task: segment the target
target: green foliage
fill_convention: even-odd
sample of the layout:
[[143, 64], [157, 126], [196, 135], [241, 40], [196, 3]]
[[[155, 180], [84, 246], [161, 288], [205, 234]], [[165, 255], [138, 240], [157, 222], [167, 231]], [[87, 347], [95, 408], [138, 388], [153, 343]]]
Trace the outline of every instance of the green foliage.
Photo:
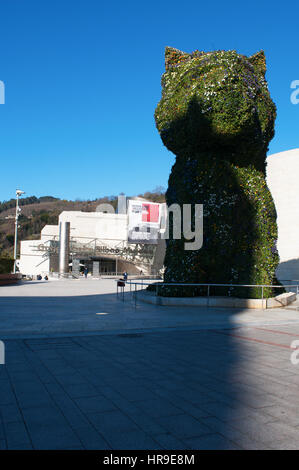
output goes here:
[[[35, 196], [31, 196], [29, 197], [23, 197], [19, 199], [19, 206], [24, 206], [32, 204], [39, 204], [43, 202], [52, 202], [59, 201], [59, 199], [51, 196], [43, 196], [39, 198]], [[0, 213], [12, 208], [15, 208], [16, 204], [16, 199], [11, 199], [8, 201], [4, 201], [1, 203], [0, 201]]]
[[8, 234], [7, 236], [6, 234], [6, 239], [10, 245], [13, 245], [14, 243], [14, 235], [12, 234]]
[[58, 198], [51, 196], [43, 196], [39, 198], [39, 202], [41, 203], [42, 202], [52, 202], [59, 201], [59, 198]]
[[139, 195], [139, 197], [143, 197], [145, 199], [149, 201], [160, 203], [164, 203], [165, 201], [165, 188], [161, 186], [159, 186], [157, 187], [151, 191], [148, 191], [144, 193]]
[[[176, 49], [166, 48], [166, 71], [162, 78], [162, 97], [155, 114], [156, 124], [163, 142], [177, 157], [170, 176], [166, 199], [168, 205], [175, 203], [180, 205], [202, 203], [204, 208], [204, 246], [198, 251], [184, 250], [184, 240], [169, 240], [167, 244], [165, 282], [243, 284], [275, 284], [275, 270], [279, 261], [276, 246], [277, 234], [275, 206], [265, 181], [265, 160], [269, 142], [273, 136], [276, 108], [270, 97], [265, 79], [265, 58], [263, 52], [248, 58], [233, 51], [219, 51], [208, 53], [196, 51], [191, 54], [182, 53]], [[261, 297], [261, 288], [250, 289], [229, 287], [212, 289], [211, 295], [228, 295], [257, 298]], [[206, 295], [207, 289], [164, 287], [160, 294], [176, 296]], [[273, 294], [270, 288], [265, 290], [264, 296], [269, 298]]]
[[219, 159], [224, 158], [240, 166], [252, 164], [258, 169], [265, 171], [265, 155], [268, 145], [274, 134], [274, 122], [276, 114], [276, 108], [270, 97], [265, 78], [263, 73], [265, 69], [261, 64], [265, 63], [264, 52], [259, 53], [249, 58], [238, 54], [234, 51], [220, 51], [205, 53], [196, 51], [192, 54], [181, 53], [175, 49], [166, 48], [166, 71], [162, 78], [162, 98], [157, 107], [155, 114], [156, 124], [163, 142], [167, 148], [177, 155], [189, 155], [192, 159], [196, 153], [199, 159], [201, 151], [208, 150], [215, 150]]
[[[9, 209], [17, 207], [16, 206], [16, 199], [10, 199], [9, 201], [5, 201], [1, 203], [0, 204], [0, 213]], [[34, 196], [30, 196], [32, 197], [23, 198], [19, 199], [19, 205], [22, 206], [41, 202], [39, 200], [39, 199]]]
[[19, 238], [23, 240], [33, 235], [39, 235], [43, 227], [48, 224], [51, 225], [57, 225], [58, 223], [59, 212], [36, 211], [32, 211], [32, 216], [30, 219], [26, 217], [21, 221], [20, 235]]
[[0, 258], [0, 274], [7, 274], [12, 272], [14, 263], [14, 260], [9, 258]]

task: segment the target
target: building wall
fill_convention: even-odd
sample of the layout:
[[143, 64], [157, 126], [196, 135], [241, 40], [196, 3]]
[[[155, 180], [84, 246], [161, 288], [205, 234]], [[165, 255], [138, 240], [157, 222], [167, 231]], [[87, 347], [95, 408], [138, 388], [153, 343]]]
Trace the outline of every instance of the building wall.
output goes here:
[[295, 149], [267, 156], [267, 183], [273, 197], [277, 213], [278, 237], [277, 246], [280, 258], [280, 264], [277, 270], [277, 276], [279, 280], [299, 280], [299, 149]]
[[[70, 222], [71, 230], [71, 241], [87, 247], [93, 247], [94, 240], [98, 246], [105, 246], [119, 248], [127, 246], [127, 215], [121, 214], [109, 214], [97, 212], [88, 213], [79, 211], [63, 211], [59, 217], [59, 222]], [[59, 240], [59, 225], [46, 225], [41, 232], [41, 239], [32, 241], [21, 241], [20, 271], [24, 274], [40, 274], [52, 271], [58, 271], [58, 266], [57, 255], [52, 254], [50, 261], [46, 256], [45, 248], [49, 245], [51, 240]], [[144, 273], [147, 268], [145, 265], [138, 263], [138, 255], [136, 261], [136, 266], [132, 263], [118, 259], [118, 271], [121, 272], [126, 270], [130, 273], [139, 273], [141, 269]], [[37, 250], [40, 246], [40, 251]], [[44, 271], [40, 272], [41, 268]]]
[[50, 268], [50, 264], [49, 257], [47, 256], [45, 251], [40, 251], [39, 248], [41, 244], [41, 240], [27, 240], [21, 242], [21, 248], [20, 259], [18, 264], [20, 272], [27, 275], [37, 275], [39, 274], [44, 275], [49, 273]]
[[59, 238], [59, 225], [46, 225], [41, 231], [41, 240], [44, 242], [55, 239], [58, 240]]
[[70, 222], [71, 226], [71, 238], [83, 243], [90, 243], [92, 240], [97, 239], [103, 240], [103, 243], [109, 246], [115, 246], [121, 242], [127, 242], [127, 215], [121, 214], [109, 214], [97, 212], [63, 211], [59, 217], [59, 222]]

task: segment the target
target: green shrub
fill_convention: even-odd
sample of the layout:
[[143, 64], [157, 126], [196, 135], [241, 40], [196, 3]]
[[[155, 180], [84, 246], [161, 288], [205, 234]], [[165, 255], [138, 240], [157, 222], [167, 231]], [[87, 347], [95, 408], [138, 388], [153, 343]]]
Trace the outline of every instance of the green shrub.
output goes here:
[[14, 260], [9, 258], [0, 258], [0, 274], [7, 274], [12, 272], [14, 263]]
[[7, 236], [6, 234], [6, 239], [12, 247], [13, 243], [14, 245], [14, 234], [9, 234]]
[[[276, 245], [277, 237], [276, 213], [273, 201], [265, 180], [265, 161], [269, 142], [273, 136], [276, 108], [270, 97], [265, 78], [265, 59], [263, 51], [249, 58], [232, 51], [219, 51], [207, 53], [196, 51], [190, 55], [174, 49], [166, 48], [166, 71], [162, 78], [162, 97], [155, 114], [157, 128], [166, 147], [177, 155], [172, 169], [166, 194], [167, 205], [203, 203], [203, 223], [204, 227], [203, 244], [201, 250], [189, 251], [184, 249], [185, 240], [167, 240], [165, 282], [244, 284], [272, 284], [276, 282], [275, 271], [279, 261]], [[261, 297], [261, 288], [219, 287], [211, 290], [211, 295], [226, 295], [256, 298]], [[206, 295], [206, 288], [176, 287], [163, 286], [161, 295], [181, 296]], [[264, 297], [273, 296], [272, 288], [265, 288]]]

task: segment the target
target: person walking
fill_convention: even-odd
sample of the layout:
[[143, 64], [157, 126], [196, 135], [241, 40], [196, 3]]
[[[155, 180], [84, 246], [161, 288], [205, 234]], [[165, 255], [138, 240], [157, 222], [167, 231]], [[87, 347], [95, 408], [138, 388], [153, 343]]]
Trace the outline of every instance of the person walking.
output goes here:
[[86, 279], [88, 274], [88, 269], [86, 266], [84, 269], [84, 275]]

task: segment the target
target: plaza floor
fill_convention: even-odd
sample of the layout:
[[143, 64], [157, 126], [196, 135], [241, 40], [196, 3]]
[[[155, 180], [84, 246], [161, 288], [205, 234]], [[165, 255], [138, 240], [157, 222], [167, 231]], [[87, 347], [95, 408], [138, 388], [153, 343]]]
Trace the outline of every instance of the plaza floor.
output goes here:
[[28, 284], [0, 288], [0, 339], [4, 340], [6, 356], [5, 365], [0, 365], [0, 449], [299, 449], [299, 366], [291, 363], [291, 342], [299, 337], [299, 311], [278, 309], [261, 311], [160, 307], [134, 302], [129, 295], [116, 298], [114, 281], [81, 280]]

